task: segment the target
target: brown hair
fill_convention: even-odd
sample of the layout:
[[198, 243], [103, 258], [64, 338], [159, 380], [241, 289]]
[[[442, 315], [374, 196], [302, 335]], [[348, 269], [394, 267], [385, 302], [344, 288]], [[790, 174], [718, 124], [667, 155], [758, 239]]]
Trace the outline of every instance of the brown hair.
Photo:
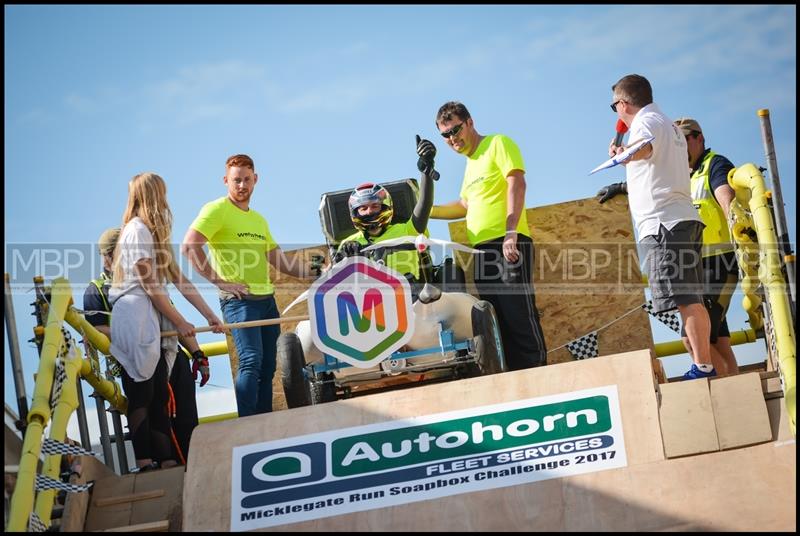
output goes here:
[[449, 121], [456, 117], [462, 121], [467, 121], [471, 116], [464, 104], [456, 101], [450, 101], [441, 106], [437, 114], [436, 121], [437, 126], [441, 123]]
[[653, 102], [652, 89], [648, 80], [643, 76], [636, 74], [631, 74], [622, 78], [615, 84], [612, 87], [615, 97], [620, 98], [634, 106], [643, 107]]
[[[177, 281], [178, 269], [174, 257], [170, 241], [173, 217], [166, 198], [166, 184], [160, 176], [151, 172], [146, 172], [135, 176], [129, 183], [128, 188], [129, 193], [127, 206], [123, 215], [122, 228], [136, 216], [141, 219], [153, 235], [153, 245], [155, 252], [155, 265], [156, 273], [158, 281]], [[114, 285], [120, 285], [124, 278], [123, 270], [119, 261], [122, 248], [116, 248], [113, 263], [113, 279]]]
[[247, 167], [254, 171], [254, 163], [252, 159], [247, 155], [243, 154], [238, 154], [229, 157], [226, 162], [226, 171], [231, 167]]

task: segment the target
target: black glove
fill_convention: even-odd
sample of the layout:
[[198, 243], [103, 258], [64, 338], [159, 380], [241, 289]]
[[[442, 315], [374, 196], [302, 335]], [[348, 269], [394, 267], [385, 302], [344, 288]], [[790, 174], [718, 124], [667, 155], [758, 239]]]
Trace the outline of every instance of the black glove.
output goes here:
[[343, 242], [334, 257], [334, 262], [338, 263], [340, 261], [345, 258], [359, 255], [361, 252], [362, 245], [357, 242], [353, 241], [347, 241]]
[[310, 268], [315, 274], [318, 278], [322, 272], [322, 267], [325, 257], [322, 255], [312, 255], [311, 258]]
[[197, 350], [192, 355], [193, 362], [192, 365], [192, 372], [194, 380], [197, 380], [198, 371], [200, 372], [201, 378], [200, 387], [202, 387], [210, 380], [210, 371], [208, 359], [202, 350]]
[[608, 185], [599, 190], [596, 196], [598, 200], [601, 204], [611, 199], [617, 195], [622, 194], [628, 194], [626, 182], [620, 182]]
[[428, 140], [424, 139], [421, 139], [419, 135], [416, 135], [416, 151], [419, 156], [417, 166], [420, 172], [428, 174], [434, 169], [434, 160], [436, 153], [436, 148], [434, 144]]

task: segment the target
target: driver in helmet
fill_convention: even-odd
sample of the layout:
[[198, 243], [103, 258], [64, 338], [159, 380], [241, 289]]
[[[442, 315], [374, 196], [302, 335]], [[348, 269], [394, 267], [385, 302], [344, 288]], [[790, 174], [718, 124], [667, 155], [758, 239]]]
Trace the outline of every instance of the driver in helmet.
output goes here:
[[[434, 169], [434, 160], [436, 149], [433, 143], [417, 136], [418, 169], [421, 173], [421, 192], [410, 219], [405, 222], [391, 223], [394, 213], [391, 195], [382, 185], [371, 183], [364, 183], [354, 189], [348, 201], [350, 215], [357, 232], [342, 241], [334, 259], [338, 261], [346, 257], [360, 254], [362, 248], [383, 241], [404, 236], [416, 236], [422, 233], [427, 234], [427, 226], [433, 201], [433, 181], [438, 179], [438, 173]], [[413, 283], [421, 281], [420, 259], [413, 244], [399, 246], [392, 246], [390, 250], [374, 250], [373, 260], [381, 260], [389, 267], [405, 275]]]

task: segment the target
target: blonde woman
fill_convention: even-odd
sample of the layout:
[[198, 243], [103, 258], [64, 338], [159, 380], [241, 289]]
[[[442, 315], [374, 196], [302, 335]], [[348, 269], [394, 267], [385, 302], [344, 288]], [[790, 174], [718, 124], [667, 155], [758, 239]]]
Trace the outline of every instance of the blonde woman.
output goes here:
[[171, 243], [172, 214], [168, 205], [164, 180], [155, 173], [148, 172], [137, 175], [130, 181], [127, 206], [122, 221], [123, 227], [116, 247], [113, 265], [113, 280], [109, 295], [112, 304], [111, 351], [122, 367], [122, 385], [128, 400], [127, 417], [138, 468], [144, 470], [177, 465], [171, 450], [169, 417], [167, 411], [169, 370], [177, 352], [177, 337], [161, 339], [161, 330], [176, 329], [181, 337], [194, 337], [195, 329], [170, 302], [165, 286], [166, 282], [172, 282], [186, 298], [206, 319], [215, 332], [222, 332], [220, 321], [187, 278], [183, 275], [174, 259]]

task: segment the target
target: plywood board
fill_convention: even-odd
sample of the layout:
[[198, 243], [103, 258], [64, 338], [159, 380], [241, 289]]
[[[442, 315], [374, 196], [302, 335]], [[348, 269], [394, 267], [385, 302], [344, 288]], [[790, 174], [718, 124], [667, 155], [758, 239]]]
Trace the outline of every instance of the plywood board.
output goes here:
[[[623, 196], [601, 205], [593, 198], [527, 209], [526, 214], [535, 248], [534, 285], [537, 304], [548, 349], [548, 363], [572, 361], [573, 357], [563, 345], [598, 329], [599, 356], [641, 349], [654, 349], [648, 314], [639, 307], [646, 301], [628, 204]], [[467, 245], [465, 221], [461, 220], [449, 223], [451, 240]], [[469, 254], [458, 254], [459, 263], [464, 266], [469, 288], [474, 292], [472, 281], [472, 260]]]
[[[184, 530], [229, 530], [230, 517], [232, 450], [236, 446], [404, 418], [482, 406], [608, 385], [617, 385], [628, 464], [635, 465], [655, 462], [665, 459], [659, 429], [657, 404], [651, 357], [647, 350], [614, 355], [603, 359], [557, 364], [550, 366], [418, 387], [411, 391], [394, 391], [280, 412], [200, 425], [194, 432], [193, 440], [205, 448], [190, 450], [184, 492]], [[379, 511], [363, 512], [348, 530], [397, 530], [405, 524], [392, 525], [393, 512], [410, 512], [398, 506]], [[515, 486], [475, 494], [501, 503], [516, 497], [515, 503], [524, 503], [545, 515], [549, 508], [521, 495]], [[439, 519], [433, 526], [447, 527], [435, 500], [429, 503], [415, 503], [413, 517], [418, 520]], [[490, 509], [483, 507], [470, 514], [479, 526], [485, 526], [488, 521], [480, 519]], [[451, 497], [448, 504], [459, 505], [466, 495]], [[426, 528], [421, 521], [415, 521], [416, 531]], [[333, 527], [330, 517], [322, 522], [325, 527]], [[555, 486], [548, 482], [541, 482], [542, 487]], [[376, 526], [372, 520], [381, 520]]]
[[[83, 531], [89, 507], [91, 496], [98, 497], [91, 488], [88, 492], [74, 493], [67, 493], [63, 515], [61, 521], [61, 532], [79, 532]], [[109, 477], [116, 477], [114, 472], [96, 458], [92, 456], [76, 456], [71, 467], [74, 472], [70, 478], [70, 483], [79, 485]]]
[[770, 421], [770, 425], [772, 433], [771, 441], [784, 442], [794, 442], [795, 438], [791, 431], [789, 423], [788, 411], [786, 407], [785, 398], [771, 398], [766, 401]]
[[659, 385], [661, 396], [659, 414], [666, 458], [671, 458], [720, 450], [709, 389], [708, 380], [704, 378], [693, 380]]
[[718, 531], [729, 532], [796, 531], [796, 445], [792, 444], [764, 444], [735, 450], [723, 451], [571, 477], [564, 479], [564, 500], [569, 506], [561, 531], [582, 532]]
[[[93, 531], [129, 525], [131, 513], [131, 503], [121, 503], [103, 507], [89, 506], [84, 527], [86, 531]], [[97, 480], [92, 488], [92, 498], [100, 498], [127, 495], [134, 492], [135, 474], [121, 476], [113, 475]]]
[[734, 376], [723, 377], [710, 382], [710, 392], [717, 432], [721, 449], [735, 448], [768, 441], [772, 439], [772, 433], [763, 392], [761, 386], [761, 379], [758, 372], [753, 372]]
[[[133, 525], [157, 521], [166, 520], [170, 522], [170, 531], [181, 531], [182, 504], [182, 498], [185, 470], [184, 465], [136, 474], [134, 490], [136, 494], [163, 489], [165, 496], [131, 503], [131, 515], [129, 524]], [[195, 443], [196, 446], [202, 443]]]

